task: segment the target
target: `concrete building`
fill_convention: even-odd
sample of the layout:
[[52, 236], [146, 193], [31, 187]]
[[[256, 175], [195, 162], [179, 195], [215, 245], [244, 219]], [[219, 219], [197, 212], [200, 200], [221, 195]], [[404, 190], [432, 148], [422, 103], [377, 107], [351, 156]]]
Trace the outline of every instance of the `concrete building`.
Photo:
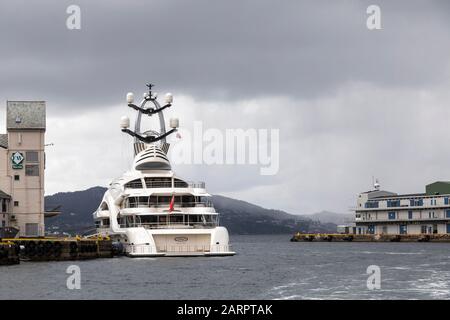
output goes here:
[[426, 186], [425, 193], [409, 194], [398, 194], [391, 192], [379, 190], [379, 184], [374, 190], [362, 193], [358, 196], [355, 220], [355, 225], [351, 233], [360, 234], [410, 234], [414, 235], [421, 234], [445, 234], [450, 233], [450, 181], [437, 181]]
[[6, 134], [0, 134], [0, 201], [1, 205], [0, 222], [0, 228], [7, 229], [19, 229], [19, 236], [27, 237], [44, 236], [44, 180], [45, 158], [44, 150], [46, 123], [46, 107], [44, 101], [7, 101]]

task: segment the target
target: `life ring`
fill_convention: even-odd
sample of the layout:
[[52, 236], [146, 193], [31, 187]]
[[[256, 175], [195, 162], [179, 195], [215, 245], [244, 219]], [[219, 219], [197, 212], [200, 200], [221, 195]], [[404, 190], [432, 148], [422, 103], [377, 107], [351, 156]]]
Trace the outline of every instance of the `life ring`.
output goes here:
[[2, 259], [7, 258], [8, 254], [7, 250], [4, 249], [6, 248], [0, 247], [0, 259]]
[[26, 255], [31, 257], [35, 255], [36, 255], [36, 243], [34, 241], [30, 241], [26, 243], [25, 247], [25, 251]]
[[54, 244], [50, 241], [45, 241], [43, 245], [44, 249], [44, 253], [46, 256], [50, 256], [52, 255], [54, 250], [53, 245]]
[[62, 250], [62, 246], [60, 242], [59, 241], [55, 241], [57, 242], [54, 242], [53, 246], [54, 252], [55, 257], [59, 257], [61, 254]]
[[46, 253], [45, 246], [44, 242], [40, 241], [39, 241], [36, 246], [36, 252], [38, 256], [44, 256]]
[[78, 244], [75, 242], [71, 242], [69, 246], [70, 250], [70, 256], [73, 257], [77, 255], [78, 251]]
[[20, 250], [20, 244], [16, 242], [15, 244], [14, 242], [14, 245], [15, 255], [17, 255], [17, 257], [20, 253], [21, 248]]

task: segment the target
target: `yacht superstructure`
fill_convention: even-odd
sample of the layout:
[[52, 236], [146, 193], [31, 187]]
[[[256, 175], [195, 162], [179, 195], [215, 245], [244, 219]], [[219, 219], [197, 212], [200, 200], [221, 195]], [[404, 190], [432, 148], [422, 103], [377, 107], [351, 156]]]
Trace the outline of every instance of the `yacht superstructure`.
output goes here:
[[[139, 105], [134, 104], [134, 94], [127, 93], [127, 105], [136, 110], [137, 114], [134, 130], [130, 130], [130, 119], [122, 116], [121, 125], [122, 131], [134, 137], [134, 160], [131, 170], [111, 182], [98, 208], [93, 214], [98, 234], [111, 236], [115, 241], [123, 243], [126, 254], [133, 257], [140, 256], [184, 256], [191, 255], [212, 256], [235, 255], [230, 249], [227, 229], [219, 225], [219, 215], [215, 210], [210, 200], [211, 195], [207, 193], [204, 182], [187, 182], [173, 172], [167, 155], [170, 144], [165, 140], [167, 136], [177, 131], [178, 119], [170, 119], [170, 130], [166, 132], [163, 110], [172, 106], [173, 96], [167, 93], [163, 107], [158, 103], [156, 94], [152, 92], [152, 84], [147, 84], [148, 91]], [[141, 131], [141, 119], [147, 116], [159, 116], [159, 131], [151, 130]]]

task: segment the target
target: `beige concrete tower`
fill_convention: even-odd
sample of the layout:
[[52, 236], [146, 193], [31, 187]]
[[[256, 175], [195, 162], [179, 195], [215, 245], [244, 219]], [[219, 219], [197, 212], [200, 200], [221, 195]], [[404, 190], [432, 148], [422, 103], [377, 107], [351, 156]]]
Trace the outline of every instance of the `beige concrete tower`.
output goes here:
[[[7, 227], [19, 228], [19, 235], [25, 237], [44, 236], [44, 180], [45, 158], [44, 150], [46, 123], [45, 101], [7, 101], [7, 135], [0, 135], [0, 190], [10, 197], [9, 202], [5, 209], [9, 218], [5, 223]], [[2, 201], [8, 202], [8, 198]]]

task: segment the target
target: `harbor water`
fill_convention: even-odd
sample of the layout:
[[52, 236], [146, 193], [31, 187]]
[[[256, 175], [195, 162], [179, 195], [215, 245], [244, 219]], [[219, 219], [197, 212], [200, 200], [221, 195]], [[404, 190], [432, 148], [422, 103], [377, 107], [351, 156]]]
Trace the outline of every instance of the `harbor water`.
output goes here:
[[[231, 242], [238, 255], [229, 257], [120, 258], [56, 262], [23, 262], [19, 265], [0, 267], [0, 299], [450, 299], [450, 243], [363, 243], [289, 242], [290, 235], [259, 236], [231, 236]], [[80, 266], [81, 288], [69, 290], [66, 283], [70, 274], [65, 272], [70, 265]], [[367, 268], [373, 264], [380, 268], [380, 289], [369, 290], [367, 286]]]

